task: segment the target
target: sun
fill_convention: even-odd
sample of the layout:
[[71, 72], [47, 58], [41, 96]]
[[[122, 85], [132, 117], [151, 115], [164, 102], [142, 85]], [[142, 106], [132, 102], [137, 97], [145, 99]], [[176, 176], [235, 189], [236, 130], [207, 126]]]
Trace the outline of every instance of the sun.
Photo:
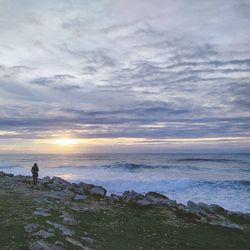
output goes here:
[[60, 139], [55, 139], [53, 140], [53, 144], [55, 144], [59, 146], [70, 146], [78, 144], [80, 141], [79, 139], [66, 138], [62, 138]]

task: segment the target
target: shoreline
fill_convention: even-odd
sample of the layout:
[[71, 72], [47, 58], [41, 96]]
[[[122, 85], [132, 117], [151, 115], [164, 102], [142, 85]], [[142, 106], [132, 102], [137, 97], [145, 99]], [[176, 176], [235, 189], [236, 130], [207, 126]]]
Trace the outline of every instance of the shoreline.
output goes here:
[[[102, 187], [80, 182], [79, 184], [71, 183], [59, 177], [45, 177], [38, 180], [38, 186], [32, 188], [32, 177], [28, 176], [8, 174], [0, 171], [0, 178], [1, 196], [2, 200], [1, 204], [10, 200], [12, 195], [16, 196], [17, 201], [23, 199], [32, 204], [29, 209], [24, 206], [23, 213], [26, 213], [31, 207], [33, 212], [25, 219], [25, 224], [22, 229], [25, 240], [25, 244], [29, 246], [29, 249], [47, 249], [43, 246], [58, 247], [50, 249], [103, 249], [99, 246], [112, 243], [103, 242], [100, 239], [96, 241], [90, 237], [92, 243], [87, 242], [78, 235], [87, 228], [76, 226], [81, 224], [81, 219], [74, 225], [74, 217], [81, 217], [84, 213], [86, 218], [98, 216], [102, 213], [101, 220], [105, 217], [109, 218], [107, 223], [113, 223], [113, 214], [116, 214], [119, 221], [126, 217], [130, 216], [130, 213], [136, 213], [136, 218], [142, 215], [146, 217], [138, 219], [138, 226], [145, 223], [144, 218], [155, 220], [164, 213], [164, 218], [169, 217], [168, 221], [156, 225], [153, 223], [150, 227], [161, 232], [164, 228], [175, 227], [180, 231], [186, 227], [202, 228], [200, 230], [208, 230], [210, 234], [214, 230], [221, 232], [227, 231], [233, 233], [249, 236], [250, 228], [250, 214], [229, 211], [215, 204], [195, 203], [191, 201], [184, 205], [173, 200], [162, 194], [154, 192], [149, 192], [144, 195], [133, 191], [126, 191], [121, 195], [107, 195], [107, 190]], [[36, 222], [41, 220], [44, 225], [38, 226], [34, 229], [30, 229], [31, 225], [29, 216]], [[89, 228], [98, 229], [98, 223], [93, 227], [93, 220], [89, 220]], [[67, 235], [67, 230], [71, 230], [66, 226], [69, 225], [75, 233], [71, 235]], [[127, 219], [123, 224], [121, 228], [128, 228]], [[61, 243], [58, 245], [54, 239], [59, 238]], [[102, 233], [108, 237], [107, 232], [103, 229]], [[177, 237], [175, 240], [176, 244], [185, 244], [178, 242]], [[120, 236], [114, 236], [115, 240], [120, 238], [123, 234]], [[13, 203], [8, 210], [15, 208]], [[63, 218], [63, 222], [59, 222], [59, 218]], [[162, 240], [165, 237], [161, 236], [158, 240]], [[132, 246], [138, 243], [132, 242]], [[8, 199], [4, 200], [5, 195]], [[52, 221], [51, 216], [56, 222]], [[164, 243], [160, 243], [165, 247]]]

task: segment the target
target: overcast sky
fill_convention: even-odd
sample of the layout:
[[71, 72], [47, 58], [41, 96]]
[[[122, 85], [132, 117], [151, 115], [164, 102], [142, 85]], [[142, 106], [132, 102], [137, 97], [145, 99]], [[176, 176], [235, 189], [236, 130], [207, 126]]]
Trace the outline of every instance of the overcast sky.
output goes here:
[[151, 152], [197, 151], [247, 152], [250, 147], [250, 2], [246, 0], [124, 0], [57, 0], [0, 0], [0, 152], [45, 152], [52, 138], [75, 138], [80, 140], [76, 152]]

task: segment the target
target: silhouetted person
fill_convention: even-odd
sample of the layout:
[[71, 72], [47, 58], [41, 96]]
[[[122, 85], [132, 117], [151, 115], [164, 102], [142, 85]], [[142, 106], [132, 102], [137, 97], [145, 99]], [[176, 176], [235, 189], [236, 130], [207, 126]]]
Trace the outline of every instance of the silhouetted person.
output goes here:
[[31, 170], [33, 177], [33, 186], [36, 185], [37, 185], [38, 178], [38, 174], [39, 170], [37, 163], [34, 163], [34, 164]]

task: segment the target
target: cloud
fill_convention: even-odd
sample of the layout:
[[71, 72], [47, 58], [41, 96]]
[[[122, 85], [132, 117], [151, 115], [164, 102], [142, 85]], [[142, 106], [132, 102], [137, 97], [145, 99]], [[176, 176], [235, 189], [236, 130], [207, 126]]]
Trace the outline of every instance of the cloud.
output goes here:
[[246, 0], [197, 1], [199, 0], [157, 1], [127, 1], [123, 0], [81, 1], [43, 1], [37, 2], [25, 0], [21, 5], [19, 1], [6, 1], [1, 5], [0, 18], [0, 52], [1, 56], [0, 75], [0, 128], [4, 131], [16, 131], [17, 134], [1, 134], [5, 138], [37, 138], [50, 136], [54, 133], [64, 133], [87, 138], [99, 138], [138, 137], [152, 140], [163, 138], [228, 137], [232, 136], [241, 137], [248, 136], [250, 120], [249, 106], [250, 82], [249, 12], [250, 4]]

